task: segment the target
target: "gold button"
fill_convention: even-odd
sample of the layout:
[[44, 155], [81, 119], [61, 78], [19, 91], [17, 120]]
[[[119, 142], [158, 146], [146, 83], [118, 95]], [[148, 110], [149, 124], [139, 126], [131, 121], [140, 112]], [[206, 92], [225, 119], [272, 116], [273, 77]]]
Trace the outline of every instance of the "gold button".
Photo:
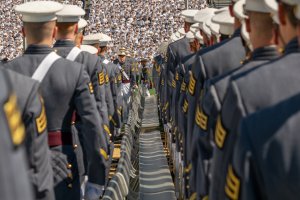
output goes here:
[[188, 189], [191, 187], [188, 185], [185, 187]]
[[68, 178], [72, 180], [73, 178], [73, 177], [72, 173], [70, 173], [66, 176], [68, 176]]
[[188, 180], [191, 178], [188, 176], [185, 178]]
[[70, 189], [72, 188], [72, 184], [71, 183], [66, 186]]
[[74, 144], [73, 148], [75, 149], [79, 146], [77, 144]]
[[67, 166], [68, 169], [71, 169], [72, 167], [71, 163], [70, 165], [69, 163]]
[[75, 125], [75, 121], [73, 121], [72, 120], [71, 125]]

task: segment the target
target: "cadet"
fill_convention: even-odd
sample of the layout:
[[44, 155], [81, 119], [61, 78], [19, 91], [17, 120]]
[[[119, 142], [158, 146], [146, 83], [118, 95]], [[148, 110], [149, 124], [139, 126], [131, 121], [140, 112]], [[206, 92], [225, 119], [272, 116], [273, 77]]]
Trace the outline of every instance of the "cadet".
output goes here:
[[[106, 81], [105, 78], [107, 73], [106, 68], [99, 57], [98, 55], [97, 60], [98, 58], [97, 64], [99, 71], [99, 73], [97, 73], [98, 84], [99, 84], [101, 88], [100, 93], [101, 106], [100, 108], [101, 114], [103, 121], [103, 126], [108, 138], [110, 138], [111, 134], [109, 126], [109, 115], [108, 108], [110, 104], [108, 106], [108, 99], [111, 99], [111, 94], [106, 85]], [[84, 36], [83, 43], [84, 44], [93, 46], [99, 50], [99, 42], [102, 37], [103, 37], [102, 33], [94, 33], [96, 34], [92, 34]]]
[[126, 55], [125, 48], [120, 48], [118, 54], [118, 59], [114, 61], [114, 65], [115, 63], [119, 68], [121, 70], [122, 76], [122, 86], [121, 95], [123, 98], [123, 105], [122, 109], [123, 121], [125, 123], [127, 123], [128, 114], [129, 110], [130, 98], [131, 92], [131, 88], [136, 87], [136, 78], [135, 78], [133, 73], [132, 72], [132, 67], [131, 63], [127, 60]]
[[55, 13], [61, 10], [64, 7], [59, 3], [48, 1], [36, 1], [26, 3], [16, 6], [16, 11], [21, 14], [24, 25], [23, 31], [29, 45], [24, 54], [7, 64], [7, 67], [41, 82], [41, 93], [45, 102], [46, 113], [48, 121], [48, 142], [52, 151], [55, 191], [56, 199], [80, 199], [80, 184], [77, 164], [74, 151], [78, 145], [72, 140], [71, 127], [72, 114], [75, 110], [82, 121], [82, 129], [84, 140], [84, 147], [87, 152], [88, 170], [89, 181], [86, 188], [86, 199], [98, 198], [102, 193], [105, 177], [105, 166], [108, 159], [106, 139], [101, 132], [100, 119], [99, 115], [96, 111], [96, 105], [93, 94], [94, 91], [87, 74], [84, 70], [84, 66], [61, 58], [52, 51], [51, 47], [55, 33], [55, 22], [56, 18]]
[[[173, 101], [173, 94], [174, 86], [171, 86], [176, 84], [175, 77], [176, 69], [181, 63], [182, 58], [190, 54], [189, 43], [188, 39], [186, 37], [182, 37], [182, 38], [168, 45], [167, 59], [168, 77], [166, 82], [167, 84], [167, 93], [168, 101], [166, 102], [170, 106], [167, 106], [166, 112], [167, 116], [166, 116], [168, 121], [173, 120], [174, 120], [175, 116], [174, 116], [176, 112], [175, 111], [171, 109], [176, 107], [172, 105]], [[199, 11], [197, 10], [185, 10], [181, 12], [181, 14], [184, 18], [184, 32], [186, 33], [189, 31], [192, 24], [195, 23], [194, 18], [195, 14]]]
[[113, 106], [110, 106], [114, 108], [114, 109], [110, 111], [109, 118], [110, 122], [110, 126], [113, 136], [113, 141], [115, 136], [120, 134], [120, 130], [121, 126], [122, 126], [121, 121], [122, 102], [120, 92], [120, 85], [121, 77], [121, 72], [117, 65], [114, 64], [107, 59], [106, 56], [108, 48], [107, 46], [111, 39], [109, 36], [103, 34], [103, 36], [100, 40], [99, 45], [99, 55], [103, 64], [106, 64], [109, 77], [109, 83], [112, 95], [113, 100], [109, 103], [113, 103]]
[[[274, 59], [278, 57], [278, 53], [275, 45], [275, 35], [273, 35], [273, 22], [267, 9], [260, 9], [260, 11], [255, 11], [250, 17], [250, 24], [246, 16], [239, 17], [239, 16], [243, 15], [243, 0], [242, 0], [235, 3], [234, 8], [236, 17], [237, 15], [242, 23], [242, 31], [246, 30], [246, 25], [250, 34], [250, 39], [251, 43], [254, 48], [250, 58], [242, 65], [236, 69], [222, 75], [214, 77], [206, 82], [206, 86], [202, 100], [198, 102], [196, 118], [195, 119], [196, 124], [193, 135], [198, 136], [194, 141], [195, 146], [193, 146], [197, 152], [194, 159], [198, 165], [194, 172], [204, 171], [207, 167], [205, 163], [209, 163], [212, 157], [215, 156], [212, 151], [213, 147], [210, 140], [213, 136], [213, 132], [217, 119], [218, 112], [220, 111], [223, 101], [231, 76], [253, 68]], [[209, 182], [208, 177], [212, 176], [212, 185], [210, 198], [221, 199], [225, 197], [216, 197], [221, 196], [222, 190], [218, 187], [222, 187], [218, 183], [222, 180], [219, 173], [221, 163], [218, 165], [212, 165], [212, 175], [206, 171], [205, 178], [199, 179], [201, 174], [197, 176], [197, 181], [196, 185], [200, 184], [208, 186], [204, 190], [198, 187], [197, 191], [199, 196], [206, 195], [208, 194]], [[201, 123], [206, 119], [207, 119], [205, 123]], [[252, 13], [250, 8], [248, 11]], [[200, 157], [200, 161], [196, 159]]]
[[149, 89], [149, 85], [150, 81], [149, 76], [149, 72], [148, 59], [146, 57], [142, 57], [144, 58], [141, 58], [141, 81], [144, 86]]
[[[232, 82], [228, 88], [221, 111], [216, 124], [214, 139], [216, 146], [214, 152], [214, 165], [220, 163], [218, 170], [220, 174], [217, 179], [222, 179], [224, 185], [219, 184], [219, 187], [225, 187], [225, 194], [231, 199], [235, 199], [240, 190], [239, 184], [240, 182], [235, 170], [228, 163], [231, 159], [236, 138], [239, 132], [240, 121], [247, 116], [264, 108], [275, 105], [282, 101], [295, 95], [299, 94], [300, 90], [297, 84], [299, 78], [296, 74], [300, 72], [298, 67], [299, 59], [298, 47], [296, 35], [296, 30], [297, 20], [294, 15], [294, 8], [295, 2], [291, 1], [280, 1], [278, 16], [279, 16], [280, 28], [283, 39], [287, 44], [285, 48], [285, 55], [273, 61], [241, 74], [237, 74], [231, 78]], [[251, 11], [249, 15], [254, 16], [255, 12], [261, 12], [262, 8], [261, 4], [266, 5], [262, 2], [251, 2], [246, 1], [245, 9]], [[224, 179], [226, 171], [228, 178]], [[261, 18], [256, 19], [261, 21]], [[286, 82], [286, 84], [281, 83]]]
[[[99, 111], [100, 117], [101, 119], [101, 109], [103, 102], [101, 102], [101, 94], [103, 96], [104, 86], [100, 84], [99, 78], [99, 74], [101, 74], [101, 69], [98, 61], [98, 57], [90, 54], [86, 52], [81, 51], [79, 47], [75, 46], [75, 41], [78, 30], [78, 26], [79, 18], [85, 14], [84, 10], [77, 6], [73, 5], [64, 5], [64, 8], [56, 14], [57, 18], [57, 31], [56, 42], [53, 47], [57, 50], [57, 54], [69, 60], [84, 64], [85, 69], [89, 76], [93, 87], [95, 97]], [[74, 134], [74, 140], [80, 140], [80, 143], [78, 143], [78, 147], [76, 150], [77, 157], [81, 183], [84, 187], [83, 178], [86, 173], [82, 152], [81, 145], [83, 142], [82, 134], [80, 130], [81, 123], [80, 119], [74, 119], [74, 123], [76, 121], [76, 126], [79, 132], [79, 138], [77, 138], [77, 133]], [[103, 126], [103, 129], [106, 134], [111, 134], [104, 129], [107, 128], [107, 125], [103, 124], [102, 120], [98, 122]], [[107, 135], [107, 143], [109, 139], [109, 135]], [[84, 191], [82, 187], [82, 193]]]
[[[0, 69], [0, 83], [1, 87], [0, 94], [0, 101], [1, 105], [0, 114], [0, 126], [1, 130], [0, 139], [0, 150], [1, 154], [0, 159], [1, 167], [0, 178], [2, 181], [0, 189], [1, 199], [10, 200], [30, 200], [35, 199], [32, 194], [32, 189], [28, 175], [28, 160], [25, 154], [24, 144], [26, 136], [25, 128], [22, 122], [21, 113], [18, 107], [17, 102], [18, 97], [14, 91], [13, 86], [13, 81], [10, 76], [8, 70]], [[22, 75], [15, 75], [20, 77]]]

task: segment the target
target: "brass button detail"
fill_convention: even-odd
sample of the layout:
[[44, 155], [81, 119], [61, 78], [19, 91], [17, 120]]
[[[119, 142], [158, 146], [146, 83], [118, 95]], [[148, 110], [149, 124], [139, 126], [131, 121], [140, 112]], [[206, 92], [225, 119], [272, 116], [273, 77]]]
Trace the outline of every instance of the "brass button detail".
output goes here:
[[70, 189], [72, 188], [72, 184], [71, 183], [66, 186]]
[[71, 163], [70, 165], [69, 163], [67, 166], [68, 169], [71, 169], [72, 167]]
[[66, 176], [68, 176], [68, 178], [72, 180], [73, 178], [73, 177], [72, 173], [70, 173]]
[[79, 146], [76, 144], [74, 144], [73, 147], [75, 149]]

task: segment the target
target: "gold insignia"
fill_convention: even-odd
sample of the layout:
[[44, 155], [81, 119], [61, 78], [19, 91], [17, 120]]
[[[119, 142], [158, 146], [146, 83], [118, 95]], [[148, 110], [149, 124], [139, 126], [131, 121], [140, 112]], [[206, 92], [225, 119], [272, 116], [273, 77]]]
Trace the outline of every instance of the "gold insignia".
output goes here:
[[198, 104], [196, 112], [196, 116], [195, 121], [198, 126], [203, 130], [206, 131], [207, 129], [207, 122], [208, 118], [204, 113], [202, 109], [201, 109], [199, 105]]
[[115, 127], [117, 124], [111, 115], [109, 115], [109, 119], [113, 124]]
[[103, 85], [105, 82], [105, 77], [104, 72], [100, 72], [102, 73], [98, 73], [98, 80], [100, 85]]
[[180, 80], [179, 79], [179, 75], [177, 71], [175, 77], [176, 81]]
[[45, 130], [47, 126], [47, 121], [45, 109], [43, 102], [42, 100], [42, 109], [40, 115], [35, 119], [36, 123], [37, 130], [39, 134], [43, 133]]
[[215, 142], [216, 144], [220, 149], [223, 148], [224, 144], [227, 134], [227, 133], [222, 124], [221, 120], [221, 116], [219, 116], [217, 120], [217, 122], [215, 132]]
[[111, 137], [112, 136], [109, 128], [105, 123], [103, 126], [103, 127], [107, 134]]
[[105, 82], [108, 83], [109, 81], [109, 77], [107, 73], [105, 76]]
[[183, 81], [181, 85], [181, 90], [182, 92], [186, 91], [186, 83]]
[[184, 103], [182, 108], [184, 113], [187, 113], [188, 109], [188, 102], [185, 98]]
[[167, 102], [164, 107], [163, 110], [164, 111], [166, 111], [168, 109], [169, 103], [170, 102]]
[[89, 82], [88, 85], [90, 93], [93, 94], [94, 92], [93, 86], [91, 82]]
[[176, 88], [176, 82], [173, 78], [172, 83], [172, 87], [175, 88]]
[[205, 196], [201, 199], [204, 200], [209, 200], [209, 197], [207, 196]]
[[240, 181], [238, 177], [236, 175], [233, 169], [232, 165], [229, 165], [228, 171], [227, 175], [226, 180], [225, 192], [228, 197], [232, 200], [238, 200], [239, 196], [240, 186]]
[[185, 169], [185, 173], [189, 173], [192, 169], [192, 164], [190, 163]]
[[118, 82], [119, 81], [122, 81], [122, 77], [120, 73], [117, 77]]
[[122, 110], [121, 109], [117, 109], [117, 113], [121, 116], [122, 114]]
[[104, 157], [105, 160], [108, 160], [108, 156], [105, 150], [101, 148], [100, 150], [100, 154]]
[[190, 94], [193, 96], [195, 91], [196, 81], [192, 72], [191, 72], [189, 85], [189, 89], [188, 89]]
[[161, 85], [164, 86], [164, 79], [161, 80]]
[[4, 109], [8, 123], [9, 129], [10, 131], [13, 144], [16, 146], [20, 145], [24, 140], [25, 136], [25, 130], [24, 126], [22, 122], [21, 115], [20, 111], [18, 110], [17, 103], [17, 98], [14, 94], [9, 97], [7, 102], [4, 105]]
[[189, 200], [196, 200], [197, 198], [197, 193], [195, 192], [190, 196]]

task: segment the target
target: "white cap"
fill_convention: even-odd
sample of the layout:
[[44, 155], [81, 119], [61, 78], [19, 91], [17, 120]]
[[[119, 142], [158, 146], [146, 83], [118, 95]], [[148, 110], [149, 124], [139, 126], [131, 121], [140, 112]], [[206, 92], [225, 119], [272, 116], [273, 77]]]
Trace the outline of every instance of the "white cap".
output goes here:
[[22, 21], [25, 22], [30, 22], [34, 23], [41, 22], [46, 22], [53, 21], [57, 19], [55, 14], [62, 9], [63, 9], [63, 5], [57, 2], [51, 1], [31, 1], [33, 2], [29, 2], [22, 4], [18, 5], [15, 7], [15, 11], [20, 14], [22, 14]]
[[200, 44], [204, 44], [203, 37], [200, 33], [201, 32], [197, 32], [195, 36], [195, 37], [199, 42]]
[[194, 20], [199, 23], [203, 23], [206, 19], [205, 18], [209, 16], [207, 15], [214, 15], [214, 12], [218, 9], [212, 8], [206, 8], [204, 9], [203, 9], [197, 12], [194, 17]]
[[57, 18], [57, 22], [78, 22], [81, 16], [85, 15], [85, 11], [81, 8], [79, 6], [73, 5], [64, 5], [63, 9], [56, 13]]
[[98, 53], [98, 49], [93, 46], [89, 45], [81, 45], [80, 48], [82, 51], [88, 52], [92, 54], [97, 54]]
[[183, 36], [186, 34], [184, 28], [180, 28], [178, 31], [182, 37]]
[[210, 23], [211, 25], [211, 17], [210, 17], [208, 18], [207, 18], [205, 22], [203, 24], [203, 30], [205, 34], [209, 37], [211, 36]]
[[83, 40], [83, 44], [89, 45], [93, 44], [97, 44], [99, 43], [101, 38], [102, 38], [102, 33], [95, 33], [97, 34], [92, 34], [85, 36], [84, 36]]
[[[298, 5], [297, 4], [295, 11], [294, 9], [294, 13], [297, 19], [300, 20], [300, 1]], [[274, 19], [274, 18], [273, 17], [273, 19]], [[277, 17], [277, 19], [278, 19], [278, 18]]]
[[194, 35], [198, 30], [199, 32], [199, 29], [192, 27], [190, 29], [190, 33], [191, 31]]
[[191, 27], [191, 28], [200, 29], [200, 23], [194, 23]]
[[196, 20], [195, 22], [194, 17], [199, 10], [184, 10], [180, 13], [182, 14], [180, 15], [184, 17], [184, 21], [190, 23], [196, 23]]
[[[271, 12], [273, 21], [278, 24], [279, 24], [278, 11], [278, 4], [276, 0], [264, 0], [266, 6], [269, 10]], [[296, 16], [296, 13], [295, 14]]]
[[229, 10], [226, 10], [216, 15], [212, 18], [212, 22], [216, 23], [220, 25], [220, 33], [225, 35], [229, 35], [233, 34], [234, 30], [234, 18], [230, 15]]
[[85, 19], [81, 18], [80, 17], [78, 24], [78, 32], [82, 32], [82, 31], [87, 25], [87, 21]]
[[102, 34], [102, 38], [100, 39], [99, 44], [100, 47], [104, 47], [107, 46], [110, 41], [112, 41], [112, 38], [109, 36], [105, 34]]
[[295, 5], [299, 4], [299, 1], [297, 0], [281, 0], [282, 2], [292, 6]]
[[209, 26], [212, 34], [216, 36], [219, 36], [220, 34], [219, 30], [220, 32], [220, 25], [215, 23], [211, 21], [210, 25]]
[[246, 0], [246, 1], [244, 9], [248, 11], [251, 11], [263, 13], [270, 13], [270, 11], [263, 0]]
[[233, 9], [235, 17], [236, 17], [240, 20], [244, 20], [244, 19], [248, 18], [248, 16], [244, 14], [244, 7], [246, 0], [239, 0], [239, 1], [235, 3]]
[[190, 30], [186, 35], [186, 37], [189, 41], [191, 43], [192, 41], [193, 43], [195, 39], [194, 32], [193, 34]]

